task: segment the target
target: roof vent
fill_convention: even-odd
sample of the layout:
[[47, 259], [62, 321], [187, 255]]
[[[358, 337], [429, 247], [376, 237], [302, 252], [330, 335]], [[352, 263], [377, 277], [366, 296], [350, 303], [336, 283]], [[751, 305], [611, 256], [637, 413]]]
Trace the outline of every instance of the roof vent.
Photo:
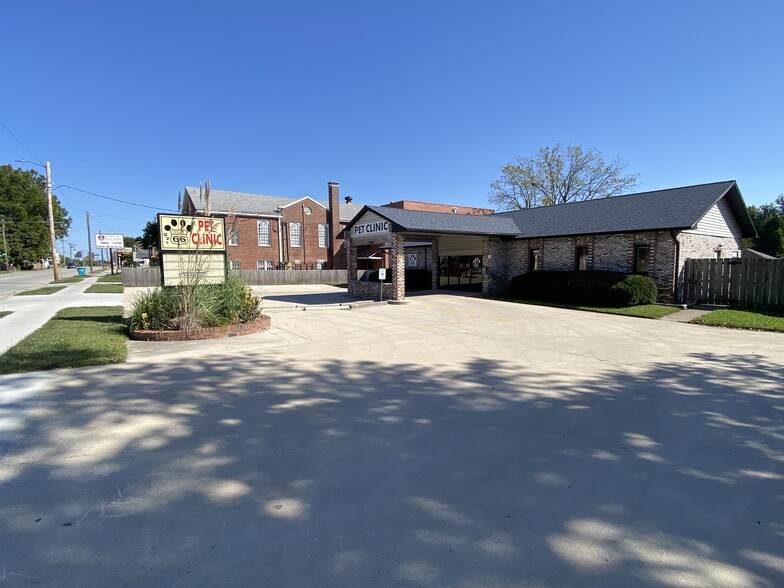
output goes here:
[[347, 204], [352, 203], [353, 199], [353, 197], [349, 195], [348, 194], [345, 198], [345, 201]]

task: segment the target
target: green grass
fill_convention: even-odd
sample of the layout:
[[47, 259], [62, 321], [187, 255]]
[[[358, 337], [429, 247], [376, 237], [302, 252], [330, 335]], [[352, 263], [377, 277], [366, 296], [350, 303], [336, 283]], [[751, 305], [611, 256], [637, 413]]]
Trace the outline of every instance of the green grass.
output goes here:
[[17, 293], [15, 296], [45, 295], [53, 294], [65, 288], [65, 286], [47, 286], [44, 287]]
[[760, 330], [767, 331], [784, 332], [784, 314], [756, 310], [720, 309], [698, 318], [691, 322], [699, 324], [732, 328]]
[[88, 307], [62, 309], [42, 327], [21, 341], [0, 357], [0, 374], [89, 366], [124, 362], [127, 355], [127, 328], [122, 322], [122, 306]]
[[600, 307], [542, 301], [522, 300], [514, 300], [513, 298], [512, 302], [577, 310], [618, 315], [641, 318], [656, 319], [678, 312], [682, 308], [653, 304], [642, 305], [629, 307]]
[[12, 313], [9, 311], [0, 311], [0, 318], [4, 318], [3, 317], [8, 315]]
[[106, 283], [106, 282], [113, 283], [122, 283], [122, 274], [108, 274], [97, 279], [97, 282]]
[[85, 293], [123, 293], [123, 288], [122, 284], [117, 284], [111, 283], [109, 284], [94, 284], [88, 287], [85, 291]]
[[83, 276], [70, 276], [72, 277], [58, 279], [60, 280], [50, 282], [50, 284], [76, 283], [80, 282], [87, 278]]

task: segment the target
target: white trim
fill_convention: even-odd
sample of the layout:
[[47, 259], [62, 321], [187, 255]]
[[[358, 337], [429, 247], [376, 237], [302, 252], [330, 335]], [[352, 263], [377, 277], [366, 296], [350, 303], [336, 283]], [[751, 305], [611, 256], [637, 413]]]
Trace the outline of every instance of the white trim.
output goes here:
[[[257, 245], [260, 247], [271, 247], [271, 223], [265, 219], [261, 219], [257, 221]], [[266, 223], [267, 227], [267, 244], [261, 243], [261, 236], [260, 227], [261, 223]]]
[[319, 206], [325, 210], [328, 210], [328, 208], [319, 202], [315, 200], [309, 196], [305, 196], [294, 201], [288, 204], [277, 207], [280, 209], [288, 208], [289, 207], [305, 200], [309, 200]]

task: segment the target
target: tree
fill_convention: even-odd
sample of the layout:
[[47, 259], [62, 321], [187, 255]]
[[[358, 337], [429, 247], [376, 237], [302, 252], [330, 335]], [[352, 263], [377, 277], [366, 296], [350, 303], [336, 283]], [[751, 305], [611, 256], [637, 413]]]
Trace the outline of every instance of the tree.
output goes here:
[[137, 240], [143, 249], [148, 249], [152, 247], [159, 248], [159, 233], [157, 220], [153, 220], [146, 223], [142, 234]]
[[[1, 165], [0, 170], [0, 215], [5, 217], [9, 261], [19, 266], [24, 261], [37, 261], [48, 258], [51, 254], [45, 177], [33, 170], [14, 169], [9, 165]], [[62, 207], [54, 194], [52, 199], [55, 234], [58, 239], [67, 236], [71, 221], [67, 211]]]
[[137, 239], [133, 237], [125, 236], [123, 238], [123, 243], [124, 247], [136, 248], [138, 245]]
[[518, 157], [513, 161], [501, 167], [501, 177], [492, 183], [488, 200], [500, 210], [514, 210], [615, 196], [623, 193], [636, 186], [640, 177], [636, 174], [624, 174], [628, 163], [617, 156], [607, 164], [597, 148], [585, 149], [579, 145], [563, 146], [557, 143], [553, 148], [541, 147], [535, 157]]
[[784, 257], [784, 193], [776, 199], [775, 204], [764, 204], [760, 206], [749, 206], [748, 211], [759, 237], [752, 239], [744, 239], [743, 246], [747, 248], [751, 248], [775, 257]]

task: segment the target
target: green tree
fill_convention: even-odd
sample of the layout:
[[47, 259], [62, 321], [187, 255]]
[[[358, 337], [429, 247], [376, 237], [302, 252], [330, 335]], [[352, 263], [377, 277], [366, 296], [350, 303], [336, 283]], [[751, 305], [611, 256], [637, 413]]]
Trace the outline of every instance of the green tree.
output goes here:
[[123, 243], [124, 247], [129, 247], [134, 248], [138, 246], [138, 243], [137, 238], [127, 236], [123, 236]]
[[146, 224], [143, 230], [143, 234], [139, 237], [136, 238], [142, 248], [147, 249], [151, 247], [159, 248], [159, 233], [157, 220], [153, 220], [146, 223]]
[[[6, 226], [6, 236], [9, 260], [18, 266], [24, 261], [38, 261], [50, 257], [51, 252], [48, 225], [48, 212], [45, 177], [33, 170], [15, 169], [8, 165], [1, 165], [0, 170], [0, 216], [5, 216]], [[53, 212], [56, 238], [61, 238], [67, 236], [71, 221], [67, 211], [62, 207], [57, 198], [53, 196]]]
[[784, 193], [776, 199], [775, 204], [764, 204], [760, 206], [749, 206], [748, 211], [759, 236], [753, 239], [744, 239], [743, 246], [777, 257], [784, 257]]
[[552, 148], [546, 147], [540, 148], [534, 157], [518, 157], [513, 161], [501, 167], [501, 177], [492, 183], [488, 200], [500, 210], [514, 210], [615, 196], [623, 193], [636, 186], [640, 177], [636, 174], [624, 174], [628, 162], [618, 157], [606, 163], [599, 150], [592, 147], [585, 149], [579, 145], [556, 145]]

